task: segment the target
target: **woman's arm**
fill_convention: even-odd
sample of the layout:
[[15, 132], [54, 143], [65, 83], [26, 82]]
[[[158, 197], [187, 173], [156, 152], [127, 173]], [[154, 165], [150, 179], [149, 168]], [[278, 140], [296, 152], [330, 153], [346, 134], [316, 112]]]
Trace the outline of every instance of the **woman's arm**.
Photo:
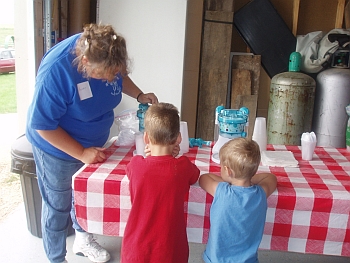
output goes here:
[[214, 174], [206, 173], [208, 174], [204, 174], [199, 177], [199, 184], [201, 188], [211, 195], [214, 196], [217, 187], [220, 182], [224, 182], [221, 177]]
[[60, 126], [55, 130], [37, 130], [40, 136], [50, 143], [50, 144], [71, 156], [87, 164], [91, 163], [95, 163], [104, 161], [107, 158], [103, 152], [105, 148], [95, 147], [85, 148], [78, 142], [74, 139], [64, 130]]
[[130, 76], [126, 76], [124, 77], [123, 78], [123, 93], [127, 94], [129, 96], [138, 100], [138, 102], [143, 103], [148, 103], [153, 104], [158, 103], [158, 99], [154, 93], [148, 93], [144, 94], [129, 77]]

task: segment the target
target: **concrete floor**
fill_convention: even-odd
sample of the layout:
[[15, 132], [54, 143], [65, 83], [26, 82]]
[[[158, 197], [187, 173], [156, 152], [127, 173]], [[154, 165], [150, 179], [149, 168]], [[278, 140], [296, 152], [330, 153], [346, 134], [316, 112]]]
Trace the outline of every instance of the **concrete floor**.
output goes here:
[[[37, 263], [48, 262], [45, 255], [42, 244], [42, 239], [32, 235], [27, 228], [26, 217], [23, 202], [16, 210], [0, 223], [0, 234], [1, 232], [0, 246], [1, 262], [22, 263]], [[259, 251], [259, 259], [260, 263], [293, 263], [297, 262], [318, 263], [350, 263], [350, 257], [344, 257], [326, 256], [306, 254], [271, 251]], [[117, 237], [97, 236], [97, 241], [111, 253], [111, 258], [110, 263], [115, 263], [120, 262], [120, 252], [121, 238]], [[91, 262], [87, 258], [74, 255], [71, 250], [74, 239], [74, 235], [67, 237], [67, 259], [69, 263], [87, 263]], [[206, 245], [190, 243], [190, 254], [189, 263], [202, 263], [201, 255]]]

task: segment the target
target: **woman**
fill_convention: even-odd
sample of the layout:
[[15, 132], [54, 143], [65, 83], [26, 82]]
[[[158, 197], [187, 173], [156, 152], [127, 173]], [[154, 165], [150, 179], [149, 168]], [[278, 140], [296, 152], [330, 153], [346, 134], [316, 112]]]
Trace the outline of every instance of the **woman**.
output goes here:
[[49, 50], [43, 58], [37, 73], [35, 90], [32, 103], [29, 108], [28, 113], [26, 136], [33, 146], [33, 150], [39, 187], [43, 201], [42, 214], [42, 228], [44, 248], [50, 262], [65, 262], [66, 248], [66, 239], [70, 213], [76, 234], [73, 249], [74, 253], [86, 256], [93, 262], [107, 262], [110, 258], [110, 254], [96, 242], [92, 234], [85, 232], [76, 221], [74, 208], [72, 204], [72, 176], [84, 164], [102, 162], [106, 158], [102, 147], [106, 142], [109, 136], [109, 132], [114, 120], [113, 110], [120, 102], [122, 98], [122, 92], [136, 99], [141, 103], [158, 103], [157, 97], [152, 93], [144, 94], [128, 76], [128, 57], [124, 38], [117, 34], [111, 26], [91, 24], [84, 27], [83, 33], [72, 36], [59, 43]]

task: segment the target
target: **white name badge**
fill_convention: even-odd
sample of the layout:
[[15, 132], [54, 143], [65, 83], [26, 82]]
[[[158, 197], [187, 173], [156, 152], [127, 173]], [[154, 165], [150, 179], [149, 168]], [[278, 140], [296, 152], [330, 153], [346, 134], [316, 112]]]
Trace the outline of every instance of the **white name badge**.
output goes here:
[[88, 81], [87, 81], [85, 82], [84, 82], [77, 84], [78, 91], [80, 99], [83, 100], [93, 97], [90, 86]]

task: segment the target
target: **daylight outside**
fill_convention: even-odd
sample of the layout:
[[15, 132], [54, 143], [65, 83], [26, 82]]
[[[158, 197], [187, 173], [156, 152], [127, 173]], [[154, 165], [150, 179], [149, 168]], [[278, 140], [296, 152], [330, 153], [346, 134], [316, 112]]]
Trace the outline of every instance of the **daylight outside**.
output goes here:
[[23, 201], [20, 182], [19, 175], [11, 172], [11, 144], [15, 141], [17, 134], [17, 118], [15, 66], [14, 67], [15, 57], [14, 21], [14, 0], [0, 0], [0, 124], [1, 127], [0, 132], [0, 222], [2, 221], [18, 207]]

